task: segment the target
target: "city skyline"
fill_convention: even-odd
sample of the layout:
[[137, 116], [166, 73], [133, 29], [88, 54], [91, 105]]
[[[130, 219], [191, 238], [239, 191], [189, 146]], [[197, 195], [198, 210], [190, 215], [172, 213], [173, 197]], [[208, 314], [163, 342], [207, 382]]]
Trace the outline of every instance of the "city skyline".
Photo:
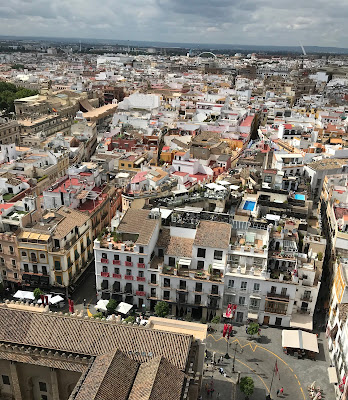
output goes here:
[[160, 41], [164, 42], [238, 44], [242, 45], [297, 46], [300, 41], [305, 45], [344, 47], [348, 37], [348, 32], [342, 29], [347, 12], [346, 8], [337, 0], [329, 4], [321, 0], [308, 1], [304, 4], [296, 0], [290, 4], [284, 1], [267, 0], [261, 4], [253, 0], [245, 2], [234, 0], [189, 2], [164, 0], [150, 0], [145, 8], [139, 0], [134, 0], [122, 5], [122, 9], [114, 10], [115, 5], [109, 0], [97, 5], [94, 1], [81, 2], [76, 0], [73, 4], [66, 1], [58, 2], [54, 0], [48, 3], [38, 0], [29, 2], [24, 0], [10, 0], [6, 6], [0, 7], [0, 35], [92, 38], [99, 39]]

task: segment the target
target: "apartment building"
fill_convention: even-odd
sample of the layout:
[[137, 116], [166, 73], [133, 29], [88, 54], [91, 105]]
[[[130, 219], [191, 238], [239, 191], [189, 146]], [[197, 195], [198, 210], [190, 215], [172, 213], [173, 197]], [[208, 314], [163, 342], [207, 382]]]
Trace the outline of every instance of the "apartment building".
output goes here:
[[81, 212], [63, 206], [55, 211], [48, 211], [42, 217], [41, 221], [25, 228], [21, 232], [18, 236], [18, 246], [23, 285], [30, 287], [39, 287], [43, 288], [51, 286], [63, 287], [67, 287], [72, 284], [74, 280], [82, 271], [93, 254], [91, 237], [91, 229], [89, 216]]
[[[161, 227], [161, 220], [158, 212], [143, 210], [128, 209], [120, 223], [114, 236], [110, 235], [101, 241], [95, 240], [96, 279], [98, 295], [103, 298], [116, 298], [119, 302], [123, 299], [132, 303], [136, 303], [140, 309], [143, 305], [152, 309], [158, 300], [167, 301], [171, 307], [171, 313], [175, 315], [191, 315], [197, 318], [210, 318], [216, 314], [221, 314], [221, 310], [224, 282], [230, 238], [230, 227], [228, 223], [208, 221], [200, 221], [197, 228], [180, 226], [177, 222], [175, 226]], [[145, 228], [147, 232], [145, 237], [142, 232]], [[215, 232], [213, 237], [210, 232]], [[112, 261], [113, 266], [109, 268]]]
[[20, 127], [17, 121], [15, 120], [9, 120], [4, 118], [0, 118], [0, 144], [9, 144], [14, 143], [19, 144], [20, 140]]
[[335, 367], [334, 376], [338, 385], [335, 385], [336, 399], [346, 399], [348, 392], [348, 383], [346, 379], [348, 372], [348, 321], [347, 317], [348, 313], [348, 288], [347, 284], [348, 258], [341, 258], [334, 266], [333, 282], [330, 301], [330, 306], [326, 331], [326, 335], [328, 339], [329, 354], [331, 365]]

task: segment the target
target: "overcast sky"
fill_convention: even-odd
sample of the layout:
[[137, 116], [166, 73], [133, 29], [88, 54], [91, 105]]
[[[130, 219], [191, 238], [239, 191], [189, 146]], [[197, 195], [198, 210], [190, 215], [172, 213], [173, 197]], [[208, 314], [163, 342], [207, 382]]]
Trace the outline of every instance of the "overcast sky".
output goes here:
[[348, 47], [348, 30], [347, 25], [348, 11], [347, 0], [99, 0], [9, 0], [0, 2], [0, 35], [35, 36], [42, 36], [155, 41], [267, 45], [298, 45], [299, 39], [305, 45]]

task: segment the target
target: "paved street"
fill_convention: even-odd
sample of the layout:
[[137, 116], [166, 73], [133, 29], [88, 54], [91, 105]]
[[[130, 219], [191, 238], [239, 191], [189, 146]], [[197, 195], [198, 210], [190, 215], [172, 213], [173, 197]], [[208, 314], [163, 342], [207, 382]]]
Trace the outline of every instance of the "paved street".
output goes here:
[[[307, 387], [314, 381], [323, 389], [323, 399], [330, 400], [334, 398], [334, 387], [329, 382], [327, 369], [329, 365], [325, 335], [321, 333], [318, 340], [320, 352], [316, 361], [307, 359], [299, 360], [282, 352], [281, 339], [281, 329], [263, 326], [260, 341], [250, 340], [245, 331], [245, 326], [234, 327], [234, 336], [230, 338], [229, 349], [230, 360], [224, 360], [222, 366], [228, 375], [224, 379], [217, 370], [214, 374], [214, 392], [212, 397], [202, 397], [216, 399], [219, 391], [221, 399], [234, 399], [232, 391], [232, 384], [226, 384], [234, 374], [232, 370], [234, 351], [236, 347], [235, 371], [240, 371], [242, 376], [250, 376], [254, 379], [255, 391], [249, 400], [256, 400], [265, 399], [270, 389], [273, 371], [276, 359], [279, 372], [274, 378], [271, 392], [272, 398], [276, 398], [276, 390], [283, 386], [284, 394], [278, 398], [302, 400], [309, 399]], [[217, 358], [226, 353], [227, 341], [221, 335], [222, 325], [220, 325], [217, 332], [208, 336], [207, 344], [208, 356], [209, 358], [215, 350]], [[204, 372], [206, 377], [211, 377], [210, 360], [208, 360], [208, 372]], [[236, 400], [244, 400], [244, 396], [237, 391]], [[221, 380], [224, 384], [219, 386]]]

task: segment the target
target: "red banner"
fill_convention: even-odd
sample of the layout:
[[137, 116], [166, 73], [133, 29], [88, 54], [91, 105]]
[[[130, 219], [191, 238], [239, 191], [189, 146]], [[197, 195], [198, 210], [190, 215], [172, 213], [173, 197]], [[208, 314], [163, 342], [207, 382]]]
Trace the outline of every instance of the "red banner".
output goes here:
[[69, 305], [69, 312], [74, 313], [74, 301], [69, 299], [68, 301]]
[[223, 337], [225, 337], [227, 332], [228, 326], [228, 324], [224, 324], [223, 333]]

